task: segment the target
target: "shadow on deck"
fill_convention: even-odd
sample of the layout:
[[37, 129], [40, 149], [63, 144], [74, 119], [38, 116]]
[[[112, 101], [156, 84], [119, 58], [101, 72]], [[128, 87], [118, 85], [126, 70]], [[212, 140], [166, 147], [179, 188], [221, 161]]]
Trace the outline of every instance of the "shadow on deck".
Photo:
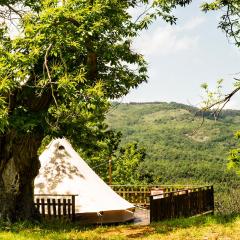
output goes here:
[[135, 216], [134, 223], [136, 225], [149, 225], [150, 223], [150, 210], [142, 208], [136, 208], [134, 215]]

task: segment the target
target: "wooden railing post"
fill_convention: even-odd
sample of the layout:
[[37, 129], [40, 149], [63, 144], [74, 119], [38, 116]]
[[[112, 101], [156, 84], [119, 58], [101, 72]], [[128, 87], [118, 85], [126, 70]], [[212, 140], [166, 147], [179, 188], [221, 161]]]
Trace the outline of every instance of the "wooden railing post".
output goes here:
[[51, 217], [51, 209], [50, 200], [48, 197], [47, 202], [47, 214], [50, 219]]
[[40, 211], [40, 201], [38, 197], [36, 200], [36, 206], [38, 211]]
[[211, 188], [211, 202], [212, 214], [214, 214], [214, 209], [215, 211], [214, 206], [214, 189], [212, 185]]
[[63, 215], [65, 218], [66, 214], [67, 210], [66, 212], [67, 207], [66, 203], [66, 199], [63, 199]]
[[53, 213], [54, 218], [56, 218], [57, 214], [56, 213], [56, 200], [54, 199], [52, 199]]
[[70, 196], [72, 197], [72, 221], [75, 221], [75, 195]]
[[58, 217], [60, 220], [61, 216], [61, 199], [57, 199], [58, 213]]
[[45, 201], [43, 197], [41, 200], [41, 213], [44, 218], [45, 218]]
[[149, 196], [150, 202], [150, 223], [154, 221], [154, 207], [153, 196]]

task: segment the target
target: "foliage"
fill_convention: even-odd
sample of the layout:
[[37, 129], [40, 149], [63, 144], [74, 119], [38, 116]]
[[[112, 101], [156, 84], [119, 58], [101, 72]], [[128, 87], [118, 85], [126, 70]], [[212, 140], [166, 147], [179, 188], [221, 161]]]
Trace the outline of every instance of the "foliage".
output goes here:
[[[3, 135], [9, 131], [14, 131], [20, 134], [35, 132], [47, 136], [65, 136], [76, 143], [83, 149], [91, 149], [98, 152], [100, 145], [108, 138], [107, 127], [103, 122], [106, 113], [109, 108], [109, 99], [120, 97], [128, 93], [130, 89], [147, 80], [147, 65], [142, 55], [135, 52], [131, 49], [132, 40], [142, 29], [147, 28], [152, 21], [159, 16], [172, 24], [177, 20], [172, 14], [172, 9], [178, 5], [182, 6], [189, 3], [189, 0], [181, 0], [167, 1], [157, 0], [152, 2], [144, 0], [114, 1], [99, 0], [93, 1], [72, 0], [66, 1], [49, 0], [39, 1], [25, 1], [1, 1], [0, 5], [7, 6], [19, 2], [31, 7], [31, 10], [22, 12], [18, 25], [20, 32], [18, 36], [11, 38], [6, 24], [2, 24], [0, 30], [0, 112], [0, 130]], [[128, 8], [136, 8], [140, 3], [149, 6], [149, 11], [143, 13], [136, 22], [128, 12]], [[14, 5], [17, 11], [18, 5]]]
[[239, 200], [240, 196], [240, 192], [239, 188], [234, 189], [234, 188], [229, 187], [223, 191], [215, 192], [214, 198], [215, 202], [215, 212], [222, 215], [237, 214], [239, 214], [240, 212], [240, 204]]
[[240, 116], [240, 112], [236, 110], [224, 110], [216, 121], [212, 115], [205, 113], [205, 123], [201, 128], [202, 116], [197, 108], [181, 104], [173, 103], [144, 103], [142, 104], [121, 104], [117, 106], [113, 106], [113, 110], [109, 114], [107, 118], [107, 124], [114, 130], [121, 131], [123, 135], [121, 144], [124, 145], [129, 142], [137, 142], [139, 146], [144, 146], [146, 153], [146, 159], [140, 163], [138, 167], [140, 178], [149, 183], [174, 184], [174, 183], [185, 184], [189, 184], [193, 183], [198, 184], [214, 184], [217, 191], [231, 187], [238, 187], [240, 179], [232, 169], [227, 170], [227, 155], [230, 148], [236, 147], [235, 141], [232, 137], [234, 132], [239, 128]]
[[[240, 46], [240, 18], [239, 14], [240, 10], [240, 1], [238, 0], [224, 1], [226, 0], [215, 0], [211, 2], [207, 2], [202, 5], [202, 9], [205, 11], [217, 10], [221, 10], [223, 14], [222, 13], [220, 24], [219, 22], [219, 27], [225, 32], [227, 37], [239, 48]], [[216, 100], [214, 100], [208, 97], [207, 101], [211, 100], [211, 104], [205, 107], [209, 109], [217, 107], [218, 112], [231, 100], [232, 96], [236, 94], [240, 89], [239, 78], [235, 78], [235, 86], [234, 90], [230, 93], [224, 96], [222, 96]], [[233, 148], [230, 153], [229, 160], [230, 161], [229, 166], [230, 168], [234, 168], [238, 174], [240, 174], [239, 165], [239, 148]], [[236, 132], [236, 136], [239, 136], [239, 132], [240, 131]]]
[[213, 115], [217, 115], [223, 108], [222, 103], [222, 101], [221, 101], [223, 97], [222, 88], [223, 79], [221, 79], [217, 81], [217, 85], [215, 89], [215, 91], [211, 91], [207, 83], [203, 83], [201, 86], [204, 91], [205, 95], [203, 98], [202, 106], [201, 107], [203, 112], [211, 108]]
[[104, 141], [98, 141], [98, 147], [99, 151], [95, 150], [94, 152], [92, 149], [93, 148], [81, 150], [77, 144], [76, 144], [75, 148], [80, 154], [88, 163], [91, 167], [105, 182], [109, 182], [109, 176], [108, 172], [109, 166], [109, 160], [114, 158], [116, 153], [118, 152], [119, 146], [119, 142], [120, 144], [122, 134], [119, 132], [109, 130], [105, 132], [105, 137]]
[[106, 141], [102, 142], [101, 151], [96, 152], [89, 154], [85, 154], [89, 151], [80, 152], [80, 153], [88, 163], [95, 172], [100, 175], [103, 180], [108, 183], [109, 181], [109, 161], [111, 161], [112, 173], [112, 178], [113, 184], [131, 184], [135, 185], [142, 181], [138, 169], [139, 164], [144, 161], [145, 157], [145, 149], [138, 146], [138, 144], [133, 142], [125, 144], [120, 146], [121, 135], [119, 131], [116, 135], [113, 130], [108, 132], [112, 134], [112, 137], [108, 137]]
[[140, 176], [138, 169], [139, 164], [140, 164], [144, 161], [145, 157], [145, 149], [143, 148], [139, 148], [137, 143], [129, 143], [124, 146], [121, 147], [113, 159], [113, 184], [120, 184], [124, 185], [127, 184], [131, 184], [133, 185], [138, 183], [141, 181]]
[[[229, 161], [228, 166], [231, 170], [231, 168], [235, 169], [235, 170], [240, 176], [240, 148], [238, 147], [233, 149], [230, 152], [228, 159]], [[238, 140], [240, 136], [240, 131], [237, 131], [235, 135], [235, 136]]]
[[205, 3], [201, 6], [204, 11], [217, 10], [221, 10], [222, 14], [220, 24], [219, 22], [219, 27], [224, 31], [229, 38], [233, 40], [237, 47], [240, 47], [240, 33], [239, 28], [240, 30], [239, 22], [239, 18], [240, 4], [239, 0], [233, 0], [229, 1], [225, 0], [213, 0], [215, 1]]

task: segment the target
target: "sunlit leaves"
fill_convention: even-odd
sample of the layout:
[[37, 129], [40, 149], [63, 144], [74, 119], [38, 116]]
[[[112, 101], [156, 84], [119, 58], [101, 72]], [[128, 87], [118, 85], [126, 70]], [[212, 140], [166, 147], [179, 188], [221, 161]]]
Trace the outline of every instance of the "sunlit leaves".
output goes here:
[[204, 94], [205, 94], [203, 97], [202, 106], [201, 106], [203, 110], [210, 109], [211, 109], [214, 114], [215, 110], [217, 115], [218, 114], [218, 110], [220, 110], [224, 104], [225, 103], [220, 100], [222, 100], [224, 95], [223, 96], [222, 87], [223, 79], [219, 79], [216, 84], [216, 86], [214, 90], [210, 90], [208, 84], [206, 83], [201, 84], [201, 88], [204, 90]]
[[3, 133], [6, 129], [8, 125], [8, 111], [6, 103], [6, 99], [0, 96], [0, 133]]
[[137, 143], [130, 143], [120, 148], [116, 155], [113, 159], [113, 176], [114, 184], [137, 184], [140, 180], [140, 172], [138, 168], [139, 166], [144, 160], [146, 154], [144, 148], [139, 147]]
[[[239, 145], [238, 147], [230, 150], [228, 158], [229, 162], [228, 164], [228, 168], [231, 169], [231, 168], [234, 169], [240, 176], [240, 150]], [[235, 138], [239, 141], [240, 137], [240, 131], [237, 131], [235, 134]]]
[[[75, 140], [85, 147], [96, 145], [106, 132], [106, 126], [103, 122], [109, 106], [109, 99], [117, 98], [127, 94], [131, 90], [147, 80], [147, 64], [142, 55], [135, 52], [132, 48], [133, 37], [137, 36], [143, 28], [147, 28], [158, 16], [173, 24], [176, 20], [171, 11], [176, 6], [190, 1], [167, 1], [129, 0], [125, 1], [113, 0], [97, 0], [93, 1], [69, 0], [64, 4], [56, 0], [45, 0], [40, 2], [30, 1], [23, 1], [24, 5], [31, 6], [31, 11], [24, 13], [19, 23], [20, 34], [11, 39], [7, 34], [6, 26], [1, 27], [0, 52], [0, 94], [4, 99], [1, 116], [9, 123], [9, 127], [21, 132], [41, 131], [45, 134], [57, 136], [65, 136]], [[145, 13], [139, 21], [134, 22], [128, 11], [129, 7], [136, 7], [140, 4], [151, 5], [151, 11]]]
[[[224, 31], [229, 39], [234, 42], [237, 47], [240, 47], [240, 18], [239, 14], [240, 10], [240, 0], [233, 0], [229, 1], [223, 0], [212, 0], [214, 1], [207, 2], [202, 5], [202, 9], [206, 12], [212, 10], [221, 10], [222, 14], [221, 19], [219, 23], [219, 27]], [[232, 97], [235, 93], [239, 91], [240, 87], [238, 78], [235, 78], [236, 82], [235, 83], [235, 89], [229, 94], [225, 96], [225, 100], [222, 96], [213, 102], [212, 105], [220, 109], [221, 110], [224, 105], [229, 101], [230, 101]], [[240, 174], [240, 148], [235, 148], [230, 151], [229, 162], [229, 167], [234, 169]], [[240, 134], [237, 132], [235, 137], [239, 138]], [[208, 99], [213, 98], [213, 93]], [[218, 87], [217, 92], [219, 92], [220, 87]], [[218, 82], [219, 86], [221, 85], [221, 82]], [[206, 91], [209, 88], [205, 88]], [[220, 108], [218, 107], [220, 102]], [[219, 94], [214, 94], [217, 95]]]
[[202, 6], [202, 9], [207, 12], [207, 11], [214, 10], [221, 10], [222, 14], [221, 19], [219, 23], [219, 26], [226, 34], [236, 45], [238, 48], [240, 45], [240, 19], [239, 15], [240, 9], [240, 4], [239, 0], [233, 0], [229, 1], [225, 0], [212, 0], [214, 1], [204, 3]]

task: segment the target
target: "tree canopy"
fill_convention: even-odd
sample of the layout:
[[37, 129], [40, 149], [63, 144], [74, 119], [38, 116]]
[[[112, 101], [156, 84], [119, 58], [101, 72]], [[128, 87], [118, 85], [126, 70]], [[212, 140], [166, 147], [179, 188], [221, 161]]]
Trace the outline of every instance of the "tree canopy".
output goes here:
[[[177, 4], [181, 5], [189, 1], [156, 1], [151, 7], [155, 10], [145, 14], [139, 21], [134, 22], [128, 11], [129, 7], [134, 7], [140, 3], [148, 5], [148, 1], [86, 1], [78, 0], [61, 2], [52, 0], [38, 2], [30, 1], [23, 1], [28, 6], [38, 6], [37, 10], [29, 11], [23, 15], [19, 23], [21, 34], [13, 39], [9, 35], [8, 30], [3, 23], [0, 31], [1, 37], [0, 50], [1, 54], [0, 65], [1, 84], [0, 89], [1, 96], [0, 129], [2, 133], [13, 128], [19, 132], [42, 131], [46, 134], [64, 135], [78, 138], [82, 143], [89, 142], [89, 138], [97, 134], [97, 130], [104, 128], [102, 121], [105, 113], [108, 108], [108, 100], [125, 95], [132, 88], [147, 80], [147, 65], [142, 55], [135, 52], [131, 49], [131, 42], [141, 29], [146, 28], [158, 14], [172, 23], [176, 20], [170, 13], [172, 7]], [[2, 4], [6, 3], [11, 4], [17, 1], [3, 1]]]
[[[221, 10], [222, 14], [221, 19], [219, 23], [219, 28], [223, 30], [228, 38], [229, 38], [230, 42], [235, 44], [235, 46], [239, 48], [240, 46], [240, 0], [216, 0], [209, 3], [202, 4], [203, 11], [217, 11]], [[210, 97], [206, 106], [207, 109], [213, 109], [214, 113], [218, 115], [225, 106], [240, 89], [239, 72], [235, 78], [235, 82], [234, 89], [229, 93], [225, 95], [217, 94], [210, 91], [210, 96], [220, 95], [216, 97], [218, 98], [213, 97], [212, 101]], [[235, 169], [239, 175], [240, 173], [240, 147], [231, 150], [229, 157], [229, 167]], [[237, 131], [235, 135], [238, 140], [240, 137], [239, 131]], [[207, 85], [206, 84], [205, 88], [208, 92]], [[218, 84], [218, 88], [221, 87], [221, 81], [219, 86]]]
[[[37, 174], [39, 166], [37, 150], [45, 136], [64, 136], [70, 139], [83, 149], [94, 152], [105, 145], [106, 138], [115, 139], [119, 138], [108, 130], [104, 121], [106, 113], [110, 105], [108, 100], [120, 97], [128, 93], [130, 89], [147, 80], [147, 65], [142, 55], [132, 50], [132, 40], [143, 29], [147, 28], [155, 18], [160, 17], [171, 24], [175, 23], [176, 19], [172, 14], [172, 9], [178, 5], [183, 6], [191, 0], [157, 0], [153, 1], [143, 0], [128, 0], [124, 1], [112, 0], [51, 0], [35, 1], [31, 0], [19, 1], [0, 1], [0, 13], [1, 17], [0, 36], [0, 143], [1, 150], [0, 159], [0, 190], [2, 194], [0, 200], [0, 213], [3, 218], [14, 219], [25, 219], [33, 216], [33, 180]], [[147, 8], [135, 19], [129, 14], [129, 9], [139, 6], [139, 3]], [[19, 32], [16, 36], [11, 35], [7, 24], [9, 20], [16, 24]]]

